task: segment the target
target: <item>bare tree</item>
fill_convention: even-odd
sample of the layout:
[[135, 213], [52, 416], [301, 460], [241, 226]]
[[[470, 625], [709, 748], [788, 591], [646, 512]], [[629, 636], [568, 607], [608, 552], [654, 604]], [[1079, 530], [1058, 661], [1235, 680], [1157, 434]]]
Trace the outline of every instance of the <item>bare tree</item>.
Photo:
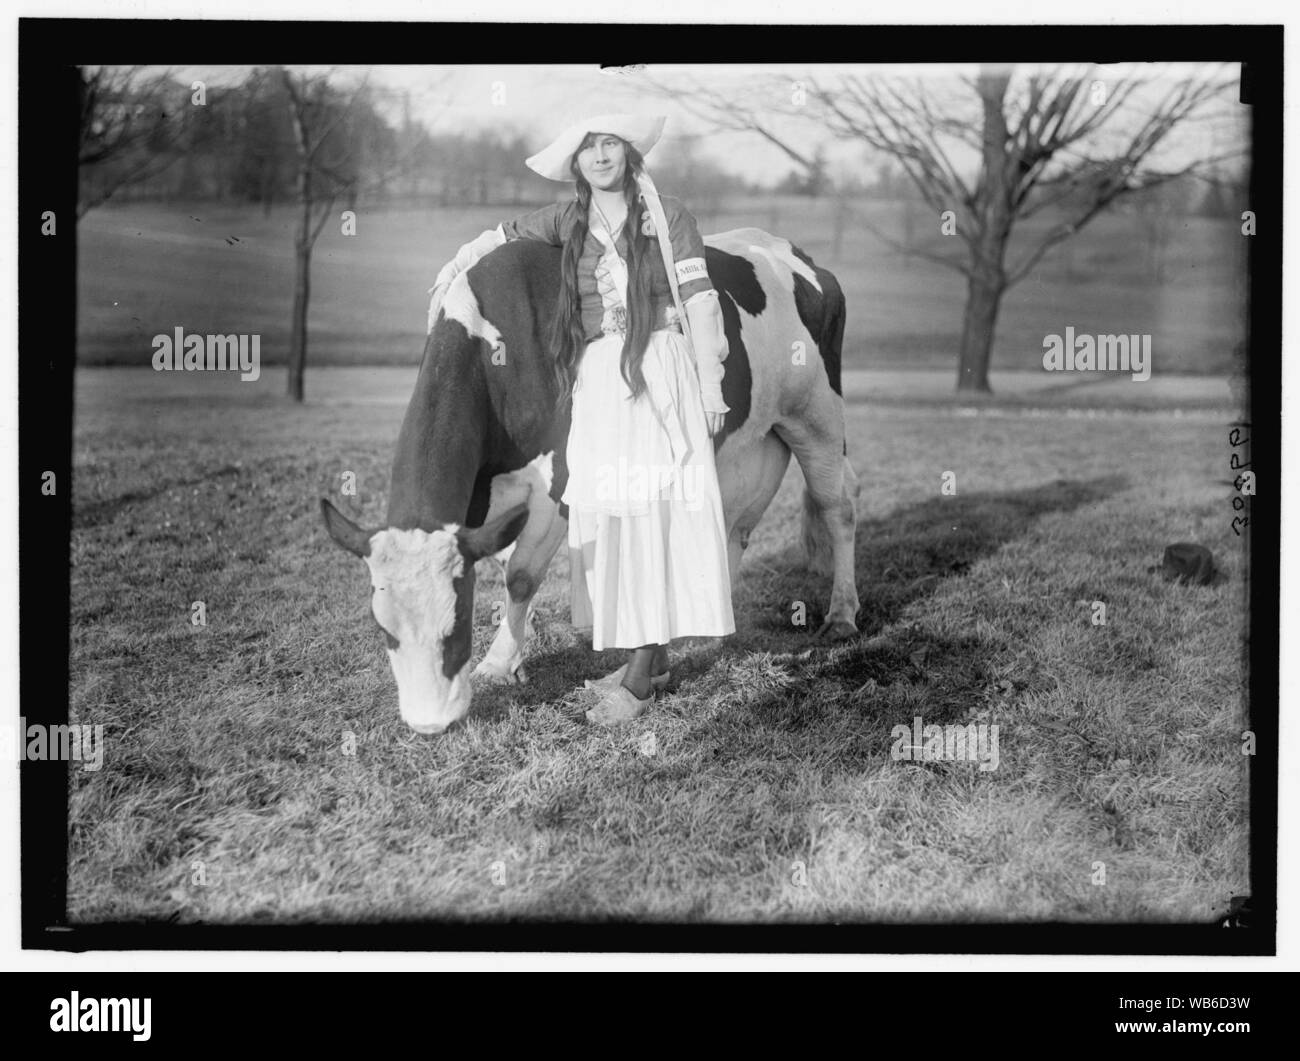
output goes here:
[[296, 75], [282, 67], [279, 72], [288, 99], [296, 167], [295, 184], [299, 215], [295, 236], [295, 269], [288, 368], [287, 394], [296, 402], [304, 401], [304, 377], [307, 355], [312, 250], [339, 197], [353, 190], [360, 177], [359, 160], [350, 154], [347, 127], [364, 92], [365, 82], [345, 99], [335, 89], [328, 74]]
[[195, 108], [190, 105], [188, 91], [167, 73], [151, 73], [140, 67], [83, 67], [80, 72], [79, 184], [78, 219], [123, 188], [149, 180], [164, 171], [182, 156], [195, 134]]
[[[937, 217], [951, 210], [965, 254], [954, 256], [910, 245], [905, 250], [962, 272], [968, 283], [958, 363], [958, 391], [989, 392], [988, 371], [1000, 301], [1010, 287], [1026, 277], [1049, 250], [1072, 236], [1119, 198], [1198, 170], [1219, 160], [1205, 158], [1175, 169], [1155, 169], [1151, 157], [1176, 127], [1199, 116], [1206, 105], [1232, 87], [1220, 70], [1176, 83], [1151, 103], [1143, 99], [1145, 82], [1129, 75], [1106, 80], [1089, 69], [1038, 70], [1018, 78], [1011, 66], [984, 66], [976, 77], [959, 79], [960, 95], [944, 97], [931, 81], [849, 76], [833, 83], [806, 79], [795, 102], [785, 80], [757, 99], [743, 100], [700, 83], [666, 85], [647, 78], [650, 87], [718, 128], [754, 133], [779, 148], [809, 173], [817, 171], [817, 156], [796, 146], [786, 129], [789, 119], [810, 123], [840, 139], [860, 143], [895, 160]], [[1006, 259], [1016, 223], [1049, 207], [1063, 217], [1012, 263]], [[868, 224], [869, 228], [893, 247], [897, 241]], [[971, 168], [958, 165], [963, 154], [973, 159]]]
[[295, 169], [295, 191], [299, 212], [295, 238], [295, 276], [289, 353], [287, 394], [298, 403], [304, 400], [304, 376], [307, 359], [311, 264], [314, 245], [340, 198], [353, 210], [362, 189], [382, 189], [398, 174], [410, 166], [423, 138], [408, 137], [399, 151], [397, 135], [377, 112], [368, 76], [346, 94], [335, 87], [331, 73], [295, 74], [283, 68], [278, 71], [288, 102]]

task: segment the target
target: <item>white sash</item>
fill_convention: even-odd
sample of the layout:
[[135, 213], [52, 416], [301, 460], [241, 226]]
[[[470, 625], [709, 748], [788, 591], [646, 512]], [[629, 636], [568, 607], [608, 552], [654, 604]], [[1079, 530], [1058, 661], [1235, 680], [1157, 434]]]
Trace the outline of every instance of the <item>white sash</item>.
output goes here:
[[691, 337], [690, 326], [680, 298], [672, 250], [670, 230], [657, 189], [647, 170], [643, 170], [637, 176], [637, 180], [650, 213], [657, 235], [657, 240], [681, 327], [694, 360], [694, 347]]
[[607, 230], [602, 219], [593, 206], [589, 213], [588, 226], [591, 232], [603, 246], [604, 252], [596, 264], [598, 289], [606, 315], [620, 305], [626, 314], [627, 301], [628, 271], [626, 262], [617, 251], [614, 235]]

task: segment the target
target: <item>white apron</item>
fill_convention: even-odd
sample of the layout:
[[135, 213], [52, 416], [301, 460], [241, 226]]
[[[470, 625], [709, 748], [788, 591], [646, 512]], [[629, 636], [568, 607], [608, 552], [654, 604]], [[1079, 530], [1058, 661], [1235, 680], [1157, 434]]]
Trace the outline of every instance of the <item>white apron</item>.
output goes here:
[[[569, 478], [562, 500], [569, 506], [568, 543], [571, 572], [571, 610], [573, 626], [591, 632], [593, 649], [634, 648], [689, 636], [724, 636], [735, 632], [727, 558], [726, 530], [713, 453], [689, 341], [674, 329], [652, 331], [642, 364], [648, 390], [634, 403], [619, 369], [624, 336], [612, 331], [587, 344], [578, 366], [566, 454]], [[625, 318], [626, 267], [598, 216], [590, 228], [606, 249], [596, 268], [597, 285], [606, 307], [606, 322]]]

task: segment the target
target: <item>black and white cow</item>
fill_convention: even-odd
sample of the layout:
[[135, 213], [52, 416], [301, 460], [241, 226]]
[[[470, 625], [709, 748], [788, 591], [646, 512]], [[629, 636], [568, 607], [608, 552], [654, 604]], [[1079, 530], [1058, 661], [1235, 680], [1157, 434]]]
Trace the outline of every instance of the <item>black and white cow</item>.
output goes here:
[[[549, 335], [559, 284], [560, 248], [522, 239], [497, 248], [453, 281], [427, 340], [417, 382], [401, 428], [393, 467], [386, 527], [370, 530], [359, 527], [322, 498], [322, 512], [332, 538], [368, 563], [372, 586], [372, 611], [386, 638], [404, 720], [420, 733], [438, 733], [467, 713], [471, 702], [470, 661], [475, 562], [494, 554], [506, 565], [506, 618], [475, 673], [497, 681], [523, 681], [531, 602], [559, 545], [566, 539], [567, 514], [558, 503], [568, 477], [563, 461], [568, 420], [553, 416], [555, 390], [543, 337]], [[790, 243], [753, 227], [706, 237], [706, 264], [722, 307], [729, 348], [722, 388], [730, 411], [713, 444], [728, 534], [729, 566], [733, 587], [747, 540], [779, 487], [793, 452], [806, 478], [802, 541], [811, 568], [834, 573], [830, 603], [819, 636], [837, 639], [854, 635], [858, 600], [854, 579], [856, 477], [847, 456], [839, 367], [846, 306], [837, 280]]]

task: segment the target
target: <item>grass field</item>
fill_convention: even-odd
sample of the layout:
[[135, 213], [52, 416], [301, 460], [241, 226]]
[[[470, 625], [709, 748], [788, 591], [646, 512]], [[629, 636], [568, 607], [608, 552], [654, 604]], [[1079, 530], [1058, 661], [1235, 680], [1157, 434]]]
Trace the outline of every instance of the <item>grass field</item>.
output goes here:
[[[188, 207], [135, 204], [94, 210], [79, 223], [79, 364], [149, 364], [152, 336], [173, 331], [260, 334], [265, 363], [283, 363], [289, 328], [294, 213], [286, 206], [265, 217], [258, 208], [207, 205]], [[1103, 215], [1050, 256], [1003, 300], [993, 360], [994, 369], [1041, 368], [1044, 336], [1073, 326], [1079, 334], [1152, 334], [1154, 374], [1228, 372], [1242, 358], [1244, 297], [1243, 238], [1232, 219], [1174, 218], [1161, 283], [1153, 281], [1138, 226], [1130, 215]], [[441, 265], [477, 233], [527, 209], [512, 206], [433, 210], [367, 209], [360, 205], [356, 236], [343, 236], [337, 224], [324, 228], [314, 255], [309, 361], [313, 364], [417, 364], [422, 347], [428, 292]], [[852, 219], [845, 225], [837, 255], [833, 238], [837, 220], [830, 202], [772, 198], [698, 217], [705, 234], [753, 224], [790, 238], [835, 272], [844, 287], [849, 310], [844, 356], [846, 366], [936, 368], [954, 371], [966, 292], [959, 273], [920, 259], [905, 260]], [[901, 232], [901, 208], [885, 202], [858, 206], [863, 217], [882, 230]], [[1012, 246], [1011, 262], [1055, 220], [1035, 218]], [[943, 246], [936, 221], [931, 247]]]
[[[1242, 554], [1232, 534], [1225, 412], [1033, 414], [1013, 406], [972, 413], [931, 403], [849, 405], [849, 447], [862, 483], [856, 556], [862, 639], [827, 649], [811, 642], [830, 585], [800, 569], [796, 545], [801, 474], [792, 469], [750, 545], [735, 594], [738, 634], [725, 640], [674, 644], [671, 690], [641, 722], [613, 732], [582, 725], [581, 680], [616, 667], [620, 653], [592, 654], [567, 624], [567, 562], [562, 550], [540, 595], [528, 687], [478, 687], [470, 719], [439, 739], [416, 737], [398, 718], [393, 678], [368, 612], [365, 567], [332, 545], [319, 522], [317, 496], [330, 496], [367, 524], [381, 523], [391, 452], [413, 369], [314, 372], [306, 407], [282, 402], [279, 372], [256, 384], [121, 369], [78, 372], [72, 565], [72, 707], [75, 720], [107, 726], [103, 769], [71, 771], [69, 912], [75, 922], [144, 918], [256, 923], [407, 918], [656, 918], [691, 921], [906, 920], [1208, 920], [1248, 891], [1247, 762], [1240, 752], [1244, 594]], [[1000, 726], [1000, 765], [893, 760], [892, 726], [977, 721]], [[1146, 571], [1171, 541], [1198, 540], [1213, 549], [1223, 576], [1206, 588], [1168, 584]], [[485, 651], [501, 574], [490, 561], [479, 566], [475, 657]], [[339, 498], [341, 472], [356, 472], [359, 497]], [[793, 602], [808, 602], [808, 628], [791, 627]], [[207, 627], [190, 624], [193, 601], [206, 603]], [[957, 495], [940, 496], [943, 472], [956, 473]], [[1107, 604], [1106, 625], [1091, 623], [1094, 600]]]

